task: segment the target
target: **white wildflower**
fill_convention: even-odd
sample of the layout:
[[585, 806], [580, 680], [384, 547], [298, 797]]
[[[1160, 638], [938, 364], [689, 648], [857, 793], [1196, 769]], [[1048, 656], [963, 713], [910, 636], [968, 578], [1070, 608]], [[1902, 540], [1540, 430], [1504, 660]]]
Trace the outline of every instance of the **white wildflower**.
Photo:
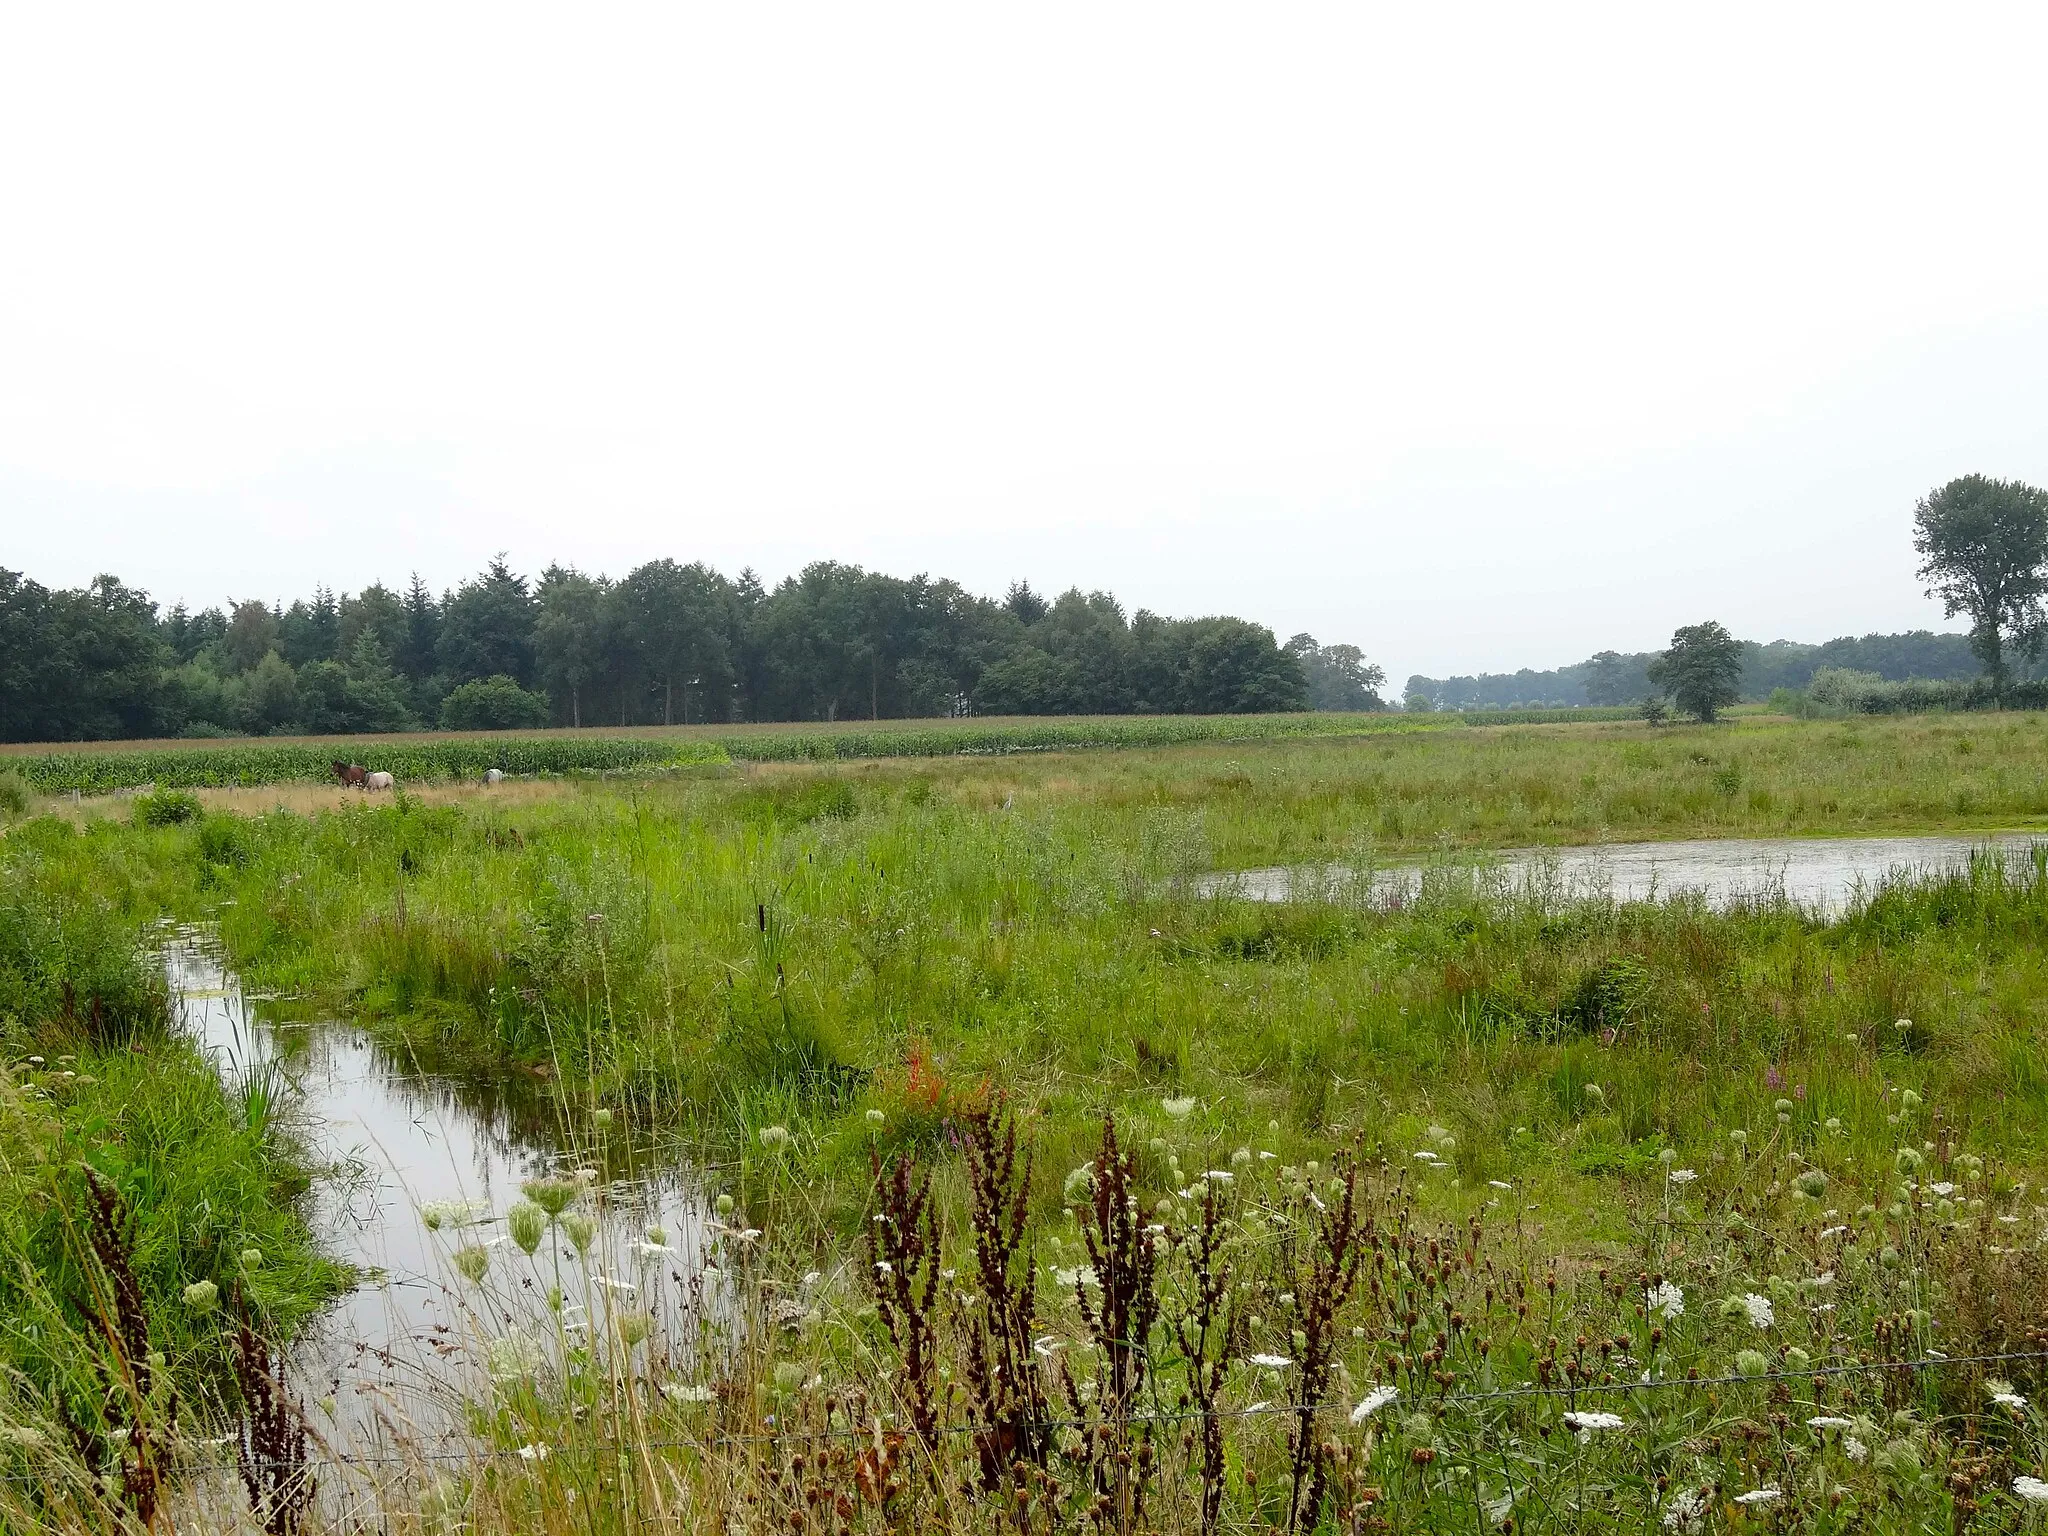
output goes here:
[[1589, 1441], [1594, 1432], [1622, 1428], [1626, 1422], [1617, 1414], [1601, 1411], [1568, 1411], [1561, 1416], [1566, 1426], [1577, 1432], [1580, 1441]]
[[1838, 1225], [1823, 1229], [1819, 1235], [1822, 1240], [1829, 1240], [1847, 1233], [1850, 1227], [1844, 1225]]
[[524, 1461], [533, 1462], [546, 1460], [550, 1453], [549, 1449], [545, 1444], [531, 1443], [519, 1448], [518, 1454]]
[[1276, 1370], [1291, 1366], [1293, 1362], [1289, 1357], [1273, 1354], [1255, 1354], [1249, 1357], [1249, 1363], [1265, 1369]]
[[1064, 1347], [1065, 1342], [1050, 1334], [1034, 1339], [1032, 1348], [1042, 1358], [1049, 1358], [1060, 1349]]
[[672, 1382], [663, 1384], [661, 1389], [664, 1395], [672, 1401], [685, 1404], [702, 1404], [711, 1402], [715, 1395], [710, 1385], [686, 1385]]
[[1682, 1288], [1672, 1281], [1666, 1280], [1650, 1289], [1646, 1298], [1648, 1309], [1668, 1321], [1684, 1314], [1684, 1296]]
[[1708, 1505], [1708, 1496], [1705, 1488], [1675, 1492], [1667, 1502], [1662, 1522], [1665, 1529], [1684, 1536], [1704, 1530]]
[[2027, 1405], [2026, 1396], [2010, 1391], [1993, 1392], [1991, 1400], [1994, 1404], [2016, 1411], [2023, 1411]]
[[1809, 1418], [1806, 1426], [1817, 1433], [1829, 1430], [1845, 1430], [1853, 1427], [1853, 1420], [1839, 1416], [1822, 1415]]
[[2033, 1503], [2048, 1503], [2048, 1482], [2028, 1475], [2022, 1475], [2015, 1478], [2012, 1487], [2014, 1493], [2024, 1500]]
[[1381, 1409], [1396, 1400], [1399, 1391], [1392, 1385], [1375, 1386], [1351, 1411], [1350, 1422], [1354, 1425], [1362, 1424]]
[[1845, 1435], [1842, 1444], [1843, 1450], [1852, 1463], [1861, 1464], [1869, 1457], [1869, 1447], [1863, 1440], [1854, 1435]]
[[1496, 1179], [1487, 1181], [1490, 1187], [1500, 1190], [1512, 1192], [1513, 1188], [1511, 1183]]
[[1676, 1168], [1671, 1170], [1667, 1177], [1669, 1183], [1677, 1185], [1687, 1184], [1697, 1179], [1699, 1175], [1695, 1170], [1687, 1168]]
[[1740, 1299], [1741, 1306], [1751, 1324], [1759, 1330], [1767, 1330], [1773, 1327], [1775, 1320], [1773, 1305], [1770, 1299], [1757, 1293], [1751, 1292], [1743, 1295]]
[[1161, 1099], [1161, 1108], [1170, 1118], [1179, 1119], [1187, 1117], [1197, 1106], [1197, 1100], [1190, 1096]]
[[1772, 1502], [1782, 1497], [1782, 1492], [1776, 1485], [1769, 1485], [1735, 1496], [1734, 1502], [1746, 1506], [1760, 1505]]
[[512, 1332], [489, 1341], [485, 1353], [487, 1371], [493, 1381], [503, 1384], [530, 1378], [541, 1369], [545, 1357], [540, 1344], [530, 1336], [520, 1332]]

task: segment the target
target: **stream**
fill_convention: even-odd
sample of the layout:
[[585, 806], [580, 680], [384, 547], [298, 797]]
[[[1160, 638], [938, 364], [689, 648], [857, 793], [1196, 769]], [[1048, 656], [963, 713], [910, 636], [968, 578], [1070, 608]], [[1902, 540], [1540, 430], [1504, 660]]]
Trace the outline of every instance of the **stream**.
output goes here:
[[[286, 1366], [295, 1389], [319, 1405], [314, 1427], [345, 1458], [373, 1462], [383, 1453], [427, 1454], [459, 1438], [462, 1401], [487, 1394], [492, 1342], [515, 1330], [540, 1339], [588, 1328], [583, 1318], [610, 1303], [645, 1310], [670, 1359], [686, 1351], [706, 1304], [707, 1245], [717, 1240], [691, 1172], [680, 1160], [631, 1145], [605, 1146], [610, 1169], [580, 1204], [598, 1217], [598, 1234], [587, 1254], [577, 1255], [555, 1230], [530, 1260], [506, 1238], [504, 1217], [525, 1179], [575, 1171], [578, 1164], [531, 1106], [517, 1103], [505, 1078], [461, 1078], [424, 1072], [393, 1059], [364, 1030], [346, 1023], [273, 1021], [240, 987], [202, 931], [178, 928], [163, 946], [164, 961], [182, 1026], [234, 1088], [254, 1073], [277, 1072], [290, 1081], [287, 1114], [318, 1168], [313, 1223], [326, 1252], [357, 1269], [362, 1277], [289, 1352]], [[460, 1279], [451, 1256], [466, 1245], [489, 1253], [489, 1279], [480, 1287]], [[545, 1292], [560, 1274], [566, 1324], [548, 1310]], [[422, 1217], [437, 1208], [438, 1230]]]

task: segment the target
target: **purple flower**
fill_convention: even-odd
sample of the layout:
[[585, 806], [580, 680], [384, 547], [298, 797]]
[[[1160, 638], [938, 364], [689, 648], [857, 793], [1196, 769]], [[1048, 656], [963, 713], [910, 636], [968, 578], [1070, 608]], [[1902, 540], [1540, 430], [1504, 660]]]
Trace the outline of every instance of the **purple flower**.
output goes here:
[[1765, 1081], [1767, 1087], [1776, 1091], [1784, 1086], [1782, 1076], [1776, 1066], [1772, 1065], [1766, 1068]]

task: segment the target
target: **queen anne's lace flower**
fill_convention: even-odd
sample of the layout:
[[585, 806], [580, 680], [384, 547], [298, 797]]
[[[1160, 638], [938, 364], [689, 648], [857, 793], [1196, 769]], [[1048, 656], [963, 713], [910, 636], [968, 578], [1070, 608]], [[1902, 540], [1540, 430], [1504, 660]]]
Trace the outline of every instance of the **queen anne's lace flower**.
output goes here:
[[1774, 1485], [1769, 1485], [1735, 1496], [1734, 1502], [1748, 1507], [1773, 1502], [1782, 1497], [1782, 1491]]
[[1662, 1522], [1665, 1529], [1684, 1536], [1704, 1530], [1708, 1506], [1708, 1494], [1705, 1488], [1674, 1493], [1667, 1502]]
[[1649, 1289], [1646, 1300], [1649, 1311], [1668, 1321], [1677, 1318], [1684, 1313], [1685, 1307], [1683, 1289], [1673, 1282], [1667, 1280]]
[[1354, 1425], [1360, 1425], [1382, 1408], [1396, 1400], [1398, 1392], [1395, 1387], [1388, 1385], [1375, 1386], [1351, 1411], [1350, 1422]]
[[2048, 1504], [2048, 1482], [2028, 1475], [2022, 1475], [2015, 1478], [2012, 1487], [2015, 1494], [2028, 1502]]
[[1752, 1291], [1743, 1295], [1740, 1299], [1742, 1307], [1751, 1324], [1759, 1330], [1767, 1330], [1773, 1327], [1775, 1320], [1773, 1304], [1770, 1299]]

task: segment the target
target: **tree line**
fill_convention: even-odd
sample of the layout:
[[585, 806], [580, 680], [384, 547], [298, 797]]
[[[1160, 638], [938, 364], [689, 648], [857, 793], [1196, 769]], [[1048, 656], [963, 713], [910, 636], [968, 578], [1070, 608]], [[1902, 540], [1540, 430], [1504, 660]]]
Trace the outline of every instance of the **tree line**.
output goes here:
[[732, 580], [706, 565], [654, 560], [615, 580], [556, 564], [531, 582], [500, 560], [438, 597], [416, 576], [402, 592], [376, 583], [352, 595], [321, 588], [289, 604], [249, 600], [193, 611], [179, 603], [162, 613], [146, 594], [107, 575], [80, 589], [54, 590], [0, 568], [0, 741], [514, 728], [902, 718], [973, 714], [1228, 713], [1380, 708], [1384, 674], [1353, 645], [1322, 645], [1305, 633], [1281, 645], [1269, 628], [1232, 616], [1174, 619], [1125, 609], [1110, 593], [1073, 590], [1049, 599], [1019, 581], [999, 600], [973, 594], [949, 579], [895, 577], [826, 561], [768, 588], [749, 570]]
[[[1558, 669], [1435, 679], [1414, 674], [1404, 689], [1404, 707], [1414, 710], [1493, 708], [1537, 705], [1617, 705], [1672, 695], [1673, 656], [1712, 654], [1713, 694], [1720, 705], [1806, 689], [1818, 674], [1847, 674], [1876, 683], [1940, 683], [1982, 678], [1982, 696], [1996, 703], [2012, 697], [2016, 680], [2039, 690], [2038, 667], [2048, 643], [2048, 492], [2023, 482], [1972, 474], [1951, 480], [1917, 501], [1914, 511], [1913, 542], [1927, 596], [1942, 600], [1946, 616], [1970, 619], [1965, 635], [1926, 632], [1839, 638], [1816, 646], [1738, 641], [1713, 622], [1676, 631], [1673, 649], [1662, 653], [1602, 651], [1582, 662]], [[1929, 697], [1965, 696], [1932, 689]]]
[[[1979, 675], [1981, 666], [1967, 635], [1921, 631], [1841, 637], [1815, 645], [1780, 639], [1766, 643], [1742, 639], [1738, 691], [1742, 700], [1762, 701], [1779, 689], [1804, 689], [1821, 670], [1845, 670], [1872, 674], [1889, 681], [1967, 679]], [[1650, 694], [1649, 668], [1659, 653], [1604, 650], [1578, 663], [1553, 669], [1432, 678], [1420, 674], [1409, 677], [1403, 695], [1414, 709], [1457, 710], [1630, 705]]]

